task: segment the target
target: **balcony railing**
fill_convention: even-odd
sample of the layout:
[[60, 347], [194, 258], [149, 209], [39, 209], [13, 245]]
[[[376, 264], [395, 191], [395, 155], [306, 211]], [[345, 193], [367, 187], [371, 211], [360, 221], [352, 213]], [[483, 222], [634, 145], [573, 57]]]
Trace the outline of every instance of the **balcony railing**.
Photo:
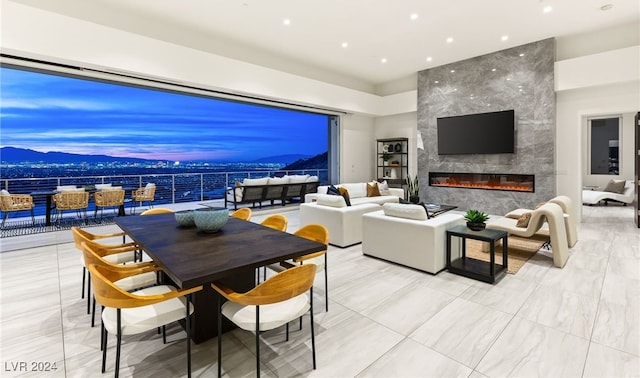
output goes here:
[[[58, 186], [64, 185], [87, 186], [110, 183], [114, 186], [121, 186], [128, 189], [143, 187], [148, 183], [154, 183], [156, 187], [154, 205], [206, 201], [224, 198], [226, 188], [233, 186], [236, 181], [241, 181], [246, 178], [275, 177], [286, 175], [306, 174], [318, 176], [321, 184], [328, 183], [328, 169], [307, 169], [305, 170], [274, 170], [195, 173], [161, 174], [97, 176], [52, 177], [32, 178], [1, 179], [1, 189], [5, 189], [11, 193], [20, 194], [29, 194], [35, 192], [53, 191]], [[34, 196], [34, 211], [36, 215], [44, 215], [46, 205], [43, 196]], [[89, 201], [89, 211], [94, 209], [93, 201]], [[131, 193], [129, 189], [126, 194], [127, 199], [131, 199]]]

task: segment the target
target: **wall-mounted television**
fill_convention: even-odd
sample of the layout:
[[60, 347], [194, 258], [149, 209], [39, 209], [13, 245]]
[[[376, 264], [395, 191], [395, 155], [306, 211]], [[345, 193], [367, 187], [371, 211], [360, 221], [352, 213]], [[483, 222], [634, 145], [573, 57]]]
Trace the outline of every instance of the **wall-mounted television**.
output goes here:
[[515, 153], [515, 121], [514, 110], [474, 114], [437, 118], [438, 155], [464, 154], [490, 154]]

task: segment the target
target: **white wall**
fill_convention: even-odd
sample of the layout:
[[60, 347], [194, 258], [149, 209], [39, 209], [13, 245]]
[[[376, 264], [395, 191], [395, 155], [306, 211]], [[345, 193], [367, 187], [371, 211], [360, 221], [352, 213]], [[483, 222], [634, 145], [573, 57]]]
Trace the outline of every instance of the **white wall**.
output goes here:
[[370, 181], [374, 178], [375, 154], [372, 149], [375, 140], [374, 133], [374, 118], [360, 115], [345, 115], [340, 117], [341, 126], [340, 149], [340, 182], [345, 183]]

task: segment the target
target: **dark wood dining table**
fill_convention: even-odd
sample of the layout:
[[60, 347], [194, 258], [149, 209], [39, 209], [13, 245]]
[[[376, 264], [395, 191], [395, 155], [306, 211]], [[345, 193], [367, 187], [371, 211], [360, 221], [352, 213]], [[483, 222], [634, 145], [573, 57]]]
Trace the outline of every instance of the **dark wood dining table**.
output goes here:
[[[255, 268], [326, 249], [326, 245], [253, 223], [231, 217], [221, 230], [215, 233], [203, 233], [194, 228], [183, 228], [178, 226], [173, 214], [159, 214], [155, 215], [116, 218], [116, 224], [130, 237], [139, 244], [148, 256], [161, 267], [167, 279], [180, 288], [190, 288], [203, 284], [204, 288], [193, 296], [194, 313], [191, 320], [193, 342], [200, 343], [217, 335], [217, 294], [209, 284], [214, 281], [220, 281], [238, 291], [247, 291], [255, 286]], [[231, 324], [225, 320], [225, 329], [233, 328]]]

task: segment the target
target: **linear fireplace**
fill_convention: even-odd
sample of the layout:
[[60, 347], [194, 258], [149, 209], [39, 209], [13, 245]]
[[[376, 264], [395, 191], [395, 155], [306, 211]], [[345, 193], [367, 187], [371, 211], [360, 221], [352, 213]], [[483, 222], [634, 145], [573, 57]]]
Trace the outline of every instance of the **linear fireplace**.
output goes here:
[[429, 172], [429, 186], [458, 188], [479, 189], [508, 191], [527, 192], [531, 193], [535, 192], [534, 175], [512, 174], [493, 174], [471, 173], [453, 173]]

